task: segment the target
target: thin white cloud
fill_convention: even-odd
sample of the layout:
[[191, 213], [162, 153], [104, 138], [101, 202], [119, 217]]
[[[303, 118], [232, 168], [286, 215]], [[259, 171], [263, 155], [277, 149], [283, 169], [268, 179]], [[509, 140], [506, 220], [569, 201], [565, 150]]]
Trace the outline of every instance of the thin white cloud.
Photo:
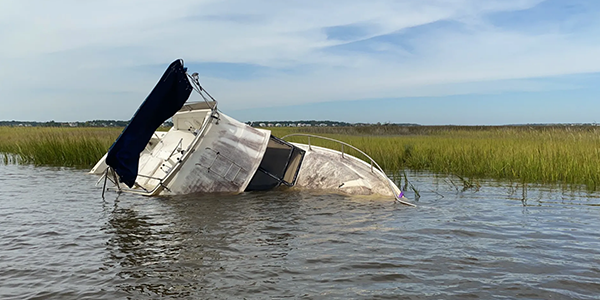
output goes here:
[[[67, 115], [59, 113], [81, 102], [81, 118], [127, 118], [160, 77], [160, 72], [142, 72], [140, 68], [150, 65], [165, 65], [180, 56], [188, 62], [229, 62], [263, 66], [273, 70], [271, 75], [239, 80], [216, 78], [202, 78], [206, 88], [223, 99], [224, 107], [267, 106], [325, 101], [414, 96], [435, 96], [460, 93], [498, 92], [499, 88], [485, 82], [596, 72], [600, 72], [600, 41], [592, 35], [598, 33], [592, 25], [575, 34], [551, 30], [534, 33], [494, 26], [485, 18], [488, 14], [529, 9], [539, 4], [541, 0], [479, 0], [363, 1], [355, 0], [305, 1], [158, 1], [15, 1], [0, 1], [0, 102], [6, 109], [0, 113], [0, 120], [28, 115], [18, 103], [52, 103], [46, 112], [56, 119]], [[410, 50], [384, 38], [387, 34], [399, 36], [416, 28], [445, 21], [458, 24], [458, 28], [436, 28], [410, 38]], [[326, 28], [350, 26], [365, 28], [357, 37], [344, 40], [328, 38]], [[128, 112], [119, 116], [102, 107], [102, 98], [119, 103]], [[344, 49], [353, 43], [367, 45], [369, 50], [332, 51], [333, 47]], [[501, 87], [510, 90], [526, 90], [529, 82]]]

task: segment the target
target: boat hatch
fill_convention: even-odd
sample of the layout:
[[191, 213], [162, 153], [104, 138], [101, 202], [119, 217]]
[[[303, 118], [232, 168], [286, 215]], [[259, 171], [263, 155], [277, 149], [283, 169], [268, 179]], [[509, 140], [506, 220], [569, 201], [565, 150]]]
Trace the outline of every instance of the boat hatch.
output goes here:
[[245, 191], [269, 190], [283, 184], [287, 186], [293, 186], [296, 182], [299, 170], [305, 154], [305, 151], [289, 143], [271, 135], [268, 144], [267, 149], [263, 157], [259, 167]]

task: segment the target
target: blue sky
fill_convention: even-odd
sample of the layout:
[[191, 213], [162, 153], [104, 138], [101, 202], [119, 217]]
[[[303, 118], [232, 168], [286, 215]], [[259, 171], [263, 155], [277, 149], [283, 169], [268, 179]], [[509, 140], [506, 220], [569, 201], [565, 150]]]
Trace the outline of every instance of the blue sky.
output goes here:
[[79, 121], [98, 119], [129, 119], [153, 87], [168, 64], [178, 58], [183, 58], [191, 72], [199, 72], [202, 85], [220, 101], [221, 110], [240, 120], [323, 120], [433, 124], [591, 123], [600, 121], [600, 1], [588, 0], [329, 0], [322, 1], [217, 0], [142, 1], [2, 0], [0, 7], [0, 120]]

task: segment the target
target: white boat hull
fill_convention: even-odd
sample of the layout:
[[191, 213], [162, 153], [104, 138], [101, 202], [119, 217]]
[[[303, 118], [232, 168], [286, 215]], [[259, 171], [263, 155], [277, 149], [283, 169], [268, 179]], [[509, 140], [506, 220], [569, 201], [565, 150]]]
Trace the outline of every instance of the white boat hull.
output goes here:
[[351, 195], [371, 195], [375, 194], [387, 196], [393, 196], [400, 195], [401, 191], [394, 183], [389, 180], [387, 176], [377, 169], [368, 164], [364, 161], [348, 154], [343, 154], [342, 152], [326, 148], [295, 143], [293, 144], [306, 151], [304, 159], [295, 187], [301, 189], [322, 190], [333, 191]]

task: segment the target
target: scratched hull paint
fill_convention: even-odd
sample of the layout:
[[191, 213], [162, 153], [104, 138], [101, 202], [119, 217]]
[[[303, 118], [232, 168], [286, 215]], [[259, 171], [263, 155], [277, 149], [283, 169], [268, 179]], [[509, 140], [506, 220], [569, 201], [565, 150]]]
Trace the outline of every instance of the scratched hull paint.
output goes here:
[[172, 193], [181, 194], [200, 192], [225, 192], [240, 193], [244, 191], [258, 167], [263, 157], [270, 135], [269, 131], [256, 129], [239, 122], [221, 113], [221, 119], [218, 124], [214, 124], [196, 148], [190, 159], [190, 163], [184, 164], [172, 182], [170, 189]]
[[[321, 190], [333, 191], [351, 195], [372, 195], [372, 194], [393, 196], [401, 193], [395, 184], [386, 182], [388, 179], [386, 175], [371, 166], [362, 160], [347, 154], [341, 155], [339, 151], [326, 148], [295, 143], [295, 145], [305, 150], [306, 154], [295, 187], [300, 189]], [[393, 195], [390, 186], [395, 190]]]

